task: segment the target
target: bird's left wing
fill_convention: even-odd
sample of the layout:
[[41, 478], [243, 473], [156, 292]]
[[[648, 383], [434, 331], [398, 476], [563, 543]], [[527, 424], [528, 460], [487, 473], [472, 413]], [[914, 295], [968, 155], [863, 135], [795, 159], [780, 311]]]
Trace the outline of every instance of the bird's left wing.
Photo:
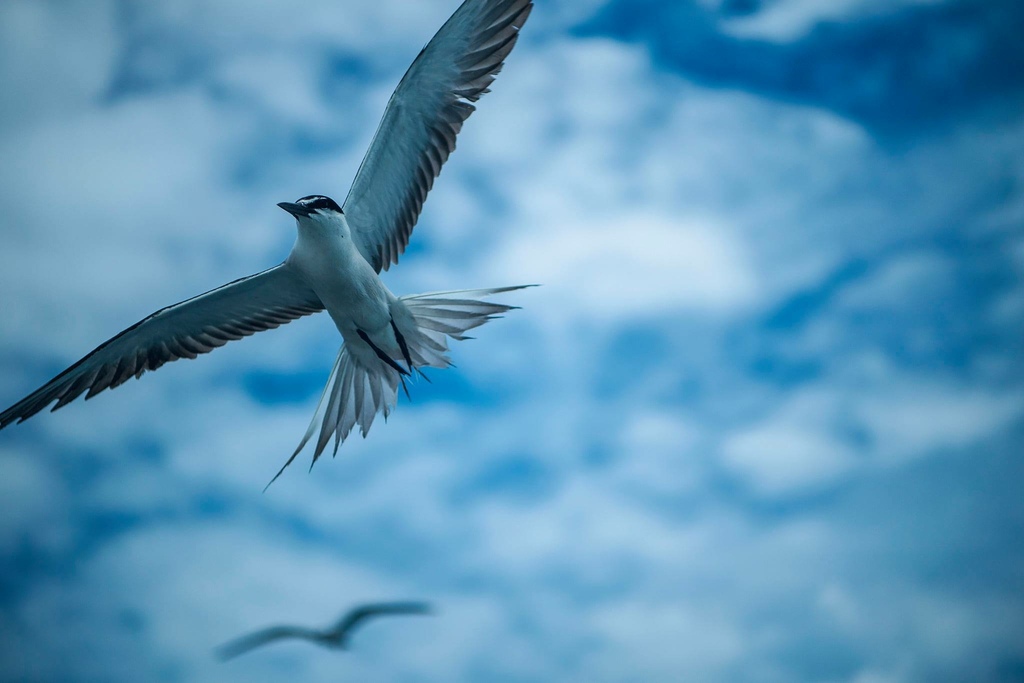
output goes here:
[[390, 99], [378, 129], [355, 178], [343, 208], [361, 254], [378, 272], [396, 262], [406, 246], [430, 188], [455, 146], [458, 132], [475, 107], [471, 104], [485, 94], [514, 46], [532, 7], [532, 0], [466, 0], [430, 41], [409, 68]]
[[317, 296], [288, 265], [284, 264], [232, 282], [214, 290], [158, 311], [109, 340], [20, 402], [0, 414], [0, 430], [15, 421], [24, 421], [56, 400], [53, 411], [67, 404], [88, 390], [87, 399], [105, 389], [115, 387], [132, 377], [139, 377], [147, 370], [154, 370], [168, 362], [183, 358], [194, 358], [234, 340], [281, 325], [297, 318], [323, 310], [323, 305]]
[[226, 661], [256, 648], [278, 640], [293, 638], [316, 640], [322, 636], [320, 632], [300, 627], [288, 626], [273, 626], [235, 639], [217, 648], [216, 653], [219, 659]]

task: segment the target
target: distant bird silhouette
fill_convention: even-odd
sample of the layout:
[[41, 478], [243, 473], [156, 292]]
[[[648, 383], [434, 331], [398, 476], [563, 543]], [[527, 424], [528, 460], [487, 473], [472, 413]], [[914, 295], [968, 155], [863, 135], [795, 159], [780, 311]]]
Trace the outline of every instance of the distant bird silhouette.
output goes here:
[[319, 630], [287, 625], [269, 627], [241, 637], [227, 643], [218, 648], [216, 652], [219, 659], [225, 661], [277, 640], [295, 638], [308, 640], [332, 649], [346, 649], [352, 632], [367, 620], [381, 615], [421, 615], [433, 613], [430, 604], [419, 602], [398, 602], [396, 603], [375, 603], [367, 604], [351, 609], [331, 628]]

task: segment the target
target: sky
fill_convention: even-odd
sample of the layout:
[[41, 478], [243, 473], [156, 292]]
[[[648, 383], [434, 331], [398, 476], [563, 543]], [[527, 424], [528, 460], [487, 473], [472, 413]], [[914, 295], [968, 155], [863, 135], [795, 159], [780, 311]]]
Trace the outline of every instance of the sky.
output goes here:
[[[0, 681], [492, 681], [891, 683], [1024, 680], [1024, 448], [1024, 48], [1018, 39], [1024, 8], [1013, 0], [539, 0], [505, 69], [466, 126], [428, 201], [404, 258], [383, 277], [394, 293], [541, 283], [502, 298], [519, 309], [452, 346], [455, 368], [430, 373], [388, 419], [309, 471], [299, 461], [262, 492], [305, 431], [340, 339], [327, 315], [300, 320], [0, 432]], [[11, 405], [108, 337], [159, 308], [282, 261], [294, 240], [294, 220], [274, 205], [318, 192], [342, 200], [391, 91], [412, 59], [458, 4], [453, 0], [220, 0], [5, 0], [0, 8], [0, 405]], [[357, 633], [347, 654], [284, 643], [221, 665], [212, 649], [243, 632], [273, 623], [326, 624], [358, 601], [427, 599], [436, 615], [379, 621]]]

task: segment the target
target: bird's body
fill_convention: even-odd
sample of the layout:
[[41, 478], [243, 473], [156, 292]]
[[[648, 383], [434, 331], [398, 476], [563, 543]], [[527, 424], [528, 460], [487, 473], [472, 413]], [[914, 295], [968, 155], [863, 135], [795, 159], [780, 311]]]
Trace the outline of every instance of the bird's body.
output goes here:
[[286, 467], [310, 439], [323, 409], [313, 462], [319, 458], [333, 435], [336, 448], [356, 425], [365, 437], [376, 414], [387, 415], [396, 403], [398, 385], [420, 367], [448, 368], [447, 339], [464, 339], [465, 332], [514, 307], [484, 301], [483, 297], [520, 288], [511, 287], [395, 297], [379, 278], [403, 253], [429, 190], [455, 145], [457, 133], [504, 64], [532, 8], [532, 0], [466, 0], [418, 55], [394, 92], [343, 206], [322, 195], [310, 195], [295, 202], [278, 204], [297, 219], [297, 238], [291, 253], [280, 265], [163, 309], [113, 337], [32, 394], [0, 414], [0, 429], [29, 418], [54, 402], [53, 411], [87, 392], [86, 398], [180, 358], [193, 358], [232, 341], [326, 309], [344, 341], [309, 429]]
[[385, 340], [389, 331], [392, 305], [399, 301], [386, 287], [377, 273], [354, 246], [344, 213], [333, 213], [307, 217], [297, 216], [298, 234], [294, 247], [284, 263], [285, 267], [293, 269], [315, 292], [346, 342], [351, 347], [366, 344], [358, 337], [358, 330], [362, 330], [374, 341], [387, 346], [391, 357], [402, 358], [393, 334], [389, 344]]
[[217, 656], [223, 660], [231, 659], [258, 647], [280, 640], [293, 639], [305, 640], [330, 649], [342, 650], [347, 648], [353, 632], [372, 618], [390, 615], [426, 615], [431, 613], [430, 605], [420, 602], [401, 602], [399, 603], [372, 603], [353, 608], [345, 614], [331, 627], [324, 629], [311, 629], [306, 627], [285, 625], [268, 627], [228, 642], [217, 649]]

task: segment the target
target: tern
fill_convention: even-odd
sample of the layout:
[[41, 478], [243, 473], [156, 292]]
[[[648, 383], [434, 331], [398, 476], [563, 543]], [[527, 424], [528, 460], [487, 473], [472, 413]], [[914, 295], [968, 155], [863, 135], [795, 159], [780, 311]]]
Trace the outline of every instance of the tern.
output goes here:
[[288, 257], [279, 265], [155, 312], [107, 341], [27, 397], [0, 414], [0, 429], [25, 420], [55, 402], [54, 411], [85, 393], [87, 399], [174, 360], [197, 357], [230, 342], [326, 309], [344, 339], [309, 428], [295, 451], [270, 483], [274, 482], [305, 446], [321, 421], [312, 462], [316, 462], [334, 436], [334, 453], [356, 425], [365, 437], [377, 413], [387, 416], [396, 404], [399, 384], [406, 389], [405, 378], [425, 367], [449, 368], [448, 339], [463, 340], [466, 332], [515, 307], [483, 300], [488, 296], [519, 289], [524, 286], [452, 291], [397, 297], [381, 282], [380, 273], [399, 261], [436, 177], [456, 145], [456, 136], [501, 69], [532, 9], [533, 0], [465, 0], [414, 60], [391, 97], [375, 135], [342, 206], [323, 194], [277, 204], [297, 219], [297, 239]]
[[348, 642], [354, 630], [372, 618], [388, 615], [424, 615], [432, 612], [429, 604], [418, 602], [405, 602], [401, 603], [375, 603], [363, 605], [352, 609], [344, 615], [330, 628], [319, 630], [296, 626], [285, 625], [269, 627], [235, 639], [217, 648], [217, 656], [223, 661], [231, 659], [258, 647], [283, 639], [304, 639], [332, 649], [347, 650]]

